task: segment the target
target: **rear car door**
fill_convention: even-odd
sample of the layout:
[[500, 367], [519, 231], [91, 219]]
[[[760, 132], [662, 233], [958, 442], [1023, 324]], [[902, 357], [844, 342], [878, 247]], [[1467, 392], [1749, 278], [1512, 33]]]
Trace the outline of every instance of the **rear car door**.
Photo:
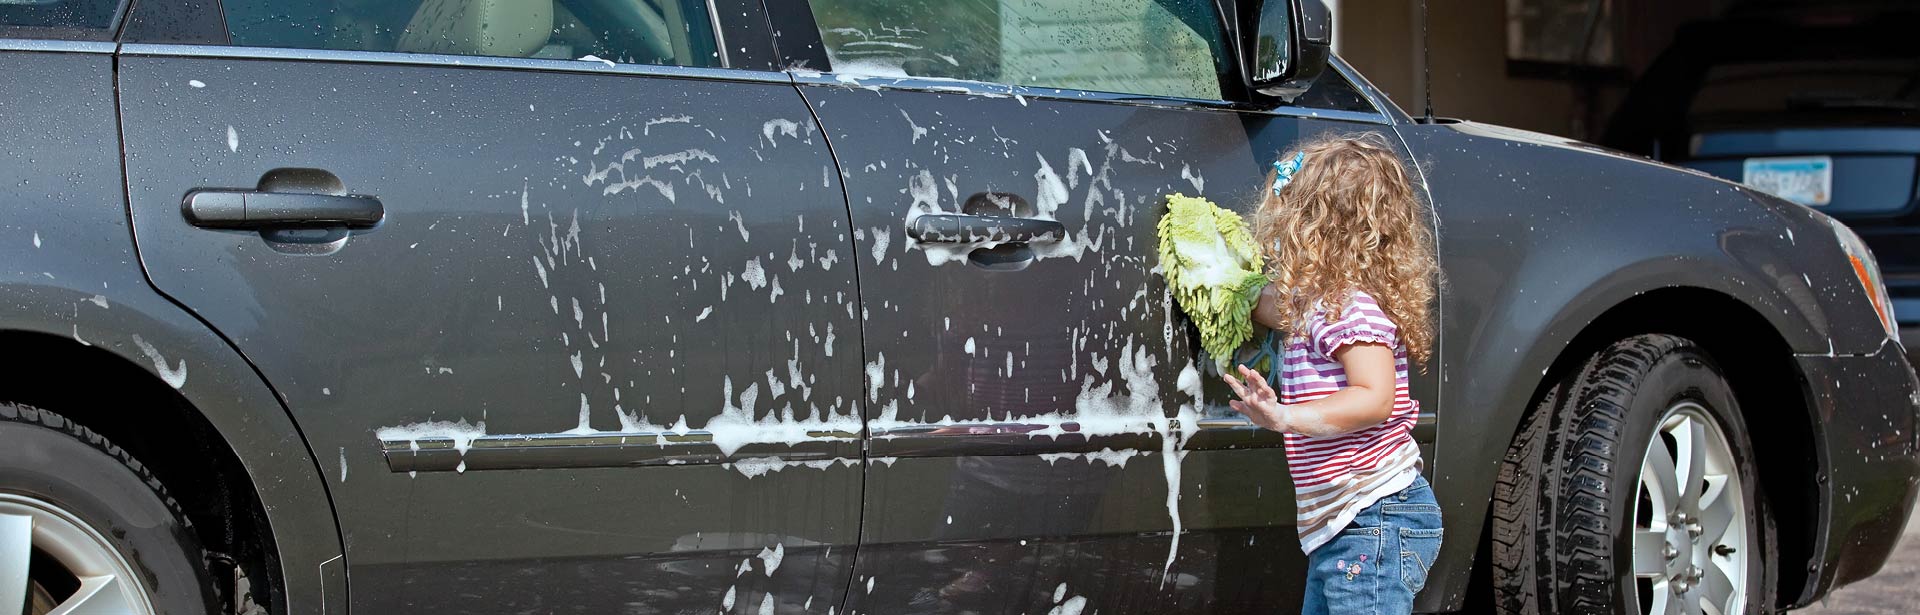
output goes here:
[[838, 603], [848, 583], [861, 494], [858, 400], [861, 388], [851, 241], [841, 187], [824, 139], [785, 75], [773, 70], [771, 43], [758, 2], [670, 0], [155, 0], [142, 3], [127, 32], [119, 78], [132, 215], [142, 259], [155, 285], [224, 333], [276, 388], [332, 482], [356, 612], [781, 612]]
[[1257, 110], [1242, 104], [1222, 18], [1208, 0], [1037, 1], [817, 0], [771, 5], [781, 50], [828, 135], [846, 177], [860, 275], [871, 445], [863, 533], [848, 612], [1283, 612], [1297, 604], [1303, 561], [1293, 529], [1294, 507], [1279, 436], [1226, 416], [1226, 391], [1200, 363], [1190, 326], [1179, 316], [1157, 273], [1155, 226], [1169, 193], [1200, 195], [1245, 212], [1274, 155], [1303, 136], [1326, 130], [1376, 128], [1387, 122], [1333, 72], [1312, 105]]

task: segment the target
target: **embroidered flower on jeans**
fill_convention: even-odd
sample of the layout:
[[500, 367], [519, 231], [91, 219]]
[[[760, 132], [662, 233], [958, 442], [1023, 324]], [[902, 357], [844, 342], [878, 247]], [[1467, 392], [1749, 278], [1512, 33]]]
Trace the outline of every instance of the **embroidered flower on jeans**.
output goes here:
[[1336, 570], [1345, 573], [1347, 580], [1351, 581], [1357, 577], [1363, 570], [1362, 564], [1367, 560], [1367, 555], [1360, 555], [1356, 561], [1349, 564], [1346, 560], [1336, 560]]

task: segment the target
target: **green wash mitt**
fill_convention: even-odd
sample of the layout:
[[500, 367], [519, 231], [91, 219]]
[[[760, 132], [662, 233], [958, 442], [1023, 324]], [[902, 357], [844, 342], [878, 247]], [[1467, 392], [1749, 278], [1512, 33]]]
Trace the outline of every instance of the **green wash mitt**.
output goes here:
[[1160, 264], [1172, 293], [1184, 311], [1200, 330], [1202, 347], [1224, 374], [1237, 349], [1252, 337], [1251, 313], [1258, 301], [1260, 290], [1269, 282], [1263, 273], [1262, 257], [1243, 218], [1204, 199], [1175, 194], [1167, 197], [1169, 209], [1158, 225]]

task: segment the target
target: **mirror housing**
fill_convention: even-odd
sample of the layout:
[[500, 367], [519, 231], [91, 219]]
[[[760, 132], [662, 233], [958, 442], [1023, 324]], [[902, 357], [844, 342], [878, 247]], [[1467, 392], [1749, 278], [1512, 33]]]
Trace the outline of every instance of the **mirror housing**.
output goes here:
[[1250, 41], [1242, 46], [1243, 66], [1249, 89], [1290, 102], [1305, 92], [1326, 68], [1331, 52], [1332, 14], [1322, 0], [1267, 0], [1256, 4], [1253, 10], [1254, 20]]

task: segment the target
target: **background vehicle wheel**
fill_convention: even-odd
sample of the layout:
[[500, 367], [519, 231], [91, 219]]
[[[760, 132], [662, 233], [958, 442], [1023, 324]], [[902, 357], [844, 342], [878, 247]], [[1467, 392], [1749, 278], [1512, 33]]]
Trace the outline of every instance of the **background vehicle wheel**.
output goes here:
[[1575, 374], [1553, 385], [1521, 427], [1496, 480], [1493, 545], [1495, 601], [1501, 612], [1512, 614], [1682, 614], [1745, 615], [1771, 612], [1774, 530], [1760, 497], [1748, 432], [1730, 389], [1709, 356], [1688, 340], [1666, 335], [1643, 335], [1616, 342], [1587, 361]]
[[27, 615], [61, 612], [157, 614], [218, 612], [204, 554], [178, 505], [140, 463], [97, 434], [54, 413], [28, 406], [0, 401], [0, 473], [0, 613], [25, 603]]

